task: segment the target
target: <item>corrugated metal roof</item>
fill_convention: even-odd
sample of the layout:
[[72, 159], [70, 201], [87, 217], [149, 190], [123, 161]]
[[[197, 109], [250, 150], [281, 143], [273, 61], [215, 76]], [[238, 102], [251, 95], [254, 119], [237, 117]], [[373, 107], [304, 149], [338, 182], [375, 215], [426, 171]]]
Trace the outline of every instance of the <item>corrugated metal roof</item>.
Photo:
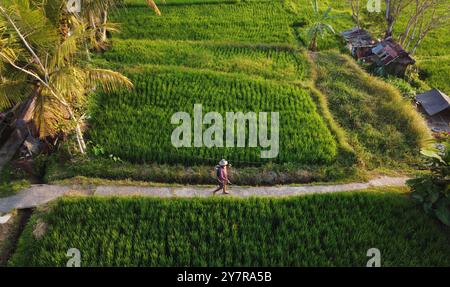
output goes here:
[[371, 47], [375, 46], [375, 42], [373, 41], [372, 37], [368, 31], [356, 27], [349, 30], [343, 31], [341, 34], [347, 42], [351, 43], [353, 47]]
[[430, 116], [432, 116], [437, 114], [449, 108], [450, 106], [450, 98], [439, 90], [438, 89], [434, 89], [424, 93], [420, 94], [416, 96], [416, 99]]
[[389, 40], [384, 40], [378, 43], [371, 51], [378, 56], [382, 65], [386, 66], [395, 61], [399, 58], [403, 58], [406, 64], [411, 63], [415, 63], [414, 59], [412, 59], [408, 53], [398, 44], [388, 39]]

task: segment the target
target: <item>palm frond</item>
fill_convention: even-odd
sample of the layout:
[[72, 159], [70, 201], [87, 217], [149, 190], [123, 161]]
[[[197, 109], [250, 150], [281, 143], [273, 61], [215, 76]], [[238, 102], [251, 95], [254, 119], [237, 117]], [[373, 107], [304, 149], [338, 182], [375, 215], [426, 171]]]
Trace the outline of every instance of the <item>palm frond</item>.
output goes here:
[[159, 16], [161, 16], [161, 13], [155, 2], [152, 0], [147, 0], [147, 4], [149, 5], [151, 9], [153, 9], [155, 13]]
[[43, 138], [49, 135], [54, 135], [61, 130], [61, 124], [68, 119], [68, 114], [64, 106], [59, 103], [51, 94], [47, 88], [43, 88], [36, 96], [34, 109], [33, 114], [33, 118], [36, 126], [39, 131], [40, 138]]
[[68, 66], [60, 69], [55, 73], [51, 75], [50, 81], [51, 85], [65, 101], [76, 104], [84, 102], [86, 93], [85, 89], [86, 83], [86, 73], [81, 69], [77, 67], [73, 66]]
[[62, 43], [58, 45], [54, 54], [51, 59], [49, 66], [51, 72], [64, 66], [72, 61], [73, 56], [77, 53], [78, 49], [78, 40], [77, 36], [68, 36]]
[[31, 91], [30, 87], [27, 82], [21, 81], [11, 81], [4, 79], [2, 80], [0, 77], [0, 111], [10, 108], [16, 104], [21, 102], [28, 98]]
[[326, 28], [324, 29], [329, 31], [333, 34], [337, 34], [336, 33], [333, 27], [329, 24], [323, 24], [323, 27]]
[[328, 7], [328, 9], [323, 13], [322, 18], [323, 20], [327, 20], [330, 19], [330, 13], [332, 9], [332, 7]]
[[88, 83], [90, 87], [95, 88], [99, 88], [108, 93], [113, 92], [119, 91], [119, 90], [124, 88], [131, 89], [133, 86], [132, 82], [125, 76], [117, 72], [105, 69], [86, 69], [87, 76], [86, 78]]
[[315, 15], [316, 13], [316, 16], [319, 12], [319, 9], [318, 0], [312, 0], [313, 11]]
[[[39, 51], [39, 55], [46, 55], [49, 50], [53, 49], [54, 45], [59, 41], [59, 37], [51, 22], [47, 19], [43, 10], [30, 7], [29, 1], [13, 1], [13, 4], [8, 7], [9, 15], [14, 22], [18, 29], [30, 44], [31, 44], [35, 51]], [[8, 23], [7, 27], [11, 25]]]

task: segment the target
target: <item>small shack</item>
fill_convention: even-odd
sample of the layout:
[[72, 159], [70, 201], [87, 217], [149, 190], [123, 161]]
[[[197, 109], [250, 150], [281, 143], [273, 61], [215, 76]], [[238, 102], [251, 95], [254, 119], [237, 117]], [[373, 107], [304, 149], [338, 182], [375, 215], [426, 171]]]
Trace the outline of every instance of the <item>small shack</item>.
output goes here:
[[372, 39], [371, 34], [366, 30], [355, 27], [349, 30], [342, 32], [341, 34], [347, 43], [348, 48], [356, 59], [364, 59], [372, 55], [372, 48], [376, 46], [376, 41]]
[[402, 48], [399, 44], [393, 41], [391, 37], [381, 41], [377, 41], [373, 39], [370, 33], [366, 30], [355, 27], [349, 30], [343, 31], [341, 34], [347, 43], [347, 46], [354, 58], [358, 60], [362, 60], [369, 63], [374, 63], [379, 67], [384, 67], [386, 73], [398, 76], [403, 77], [409, 65], [415, 64], [415, 60], [411, 57], [409, 53]]
[[415, 64], [415, 60], [411, 57], [409, 53], [404, 50], [400, 45], [394, 42], [390, 37], [378, 43], [375, 47], [372, 48], [372, 53], [376, 56], [374, 60], [377, 65], [384, 68], [388, 74], [392, 74], [400, 77], [404, 76], [406, 70], [409, 65]]
[[416, 95], [416, 100], [426, 112], [428, 115], [433, 116], [445, 111], [450, 107], [450, 98], [444, 93], [437, 89], [433, 89], [429, 91], [421, 94]]
[[421, 111], [427, 115], [427, 120], [428, 124], [433, 131], [439, 132], [443, 131], [450, 132], [450, 97], [449, 97], [438, 89], [433, 89], [424, 93], [416, 95], [416, 100], [420, 107]]

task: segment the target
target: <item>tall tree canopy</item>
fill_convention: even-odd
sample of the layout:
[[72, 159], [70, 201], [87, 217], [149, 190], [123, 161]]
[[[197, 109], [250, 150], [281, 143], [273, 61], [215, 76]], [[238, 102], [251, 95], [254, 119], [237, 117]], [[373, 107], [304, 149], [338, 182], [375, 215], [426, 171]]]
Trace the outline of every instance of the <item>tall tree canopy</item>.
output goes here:
[[98, 91], [113, 92], [124, 87], [130, 88], [132, 84], [127, 78], [119, 73], [109, 70], [94, 68], [87, 60], [87, 53], [86, 46], [90, 45], [94, 30], [88, 28], [89, 24], [80, 17], [64, 13], [64, 17], [70, 23], [67, 34], [60, 34], [62, 17], [50, 13], [47, 0], [2, 0], [0, 7], [0, 109], [2, 110], [24, 101], [28, 101], [26, 113], [30, 114], [34, 124], [41, 138], [54, 135], [60, 131], [68, 133], [75, 130], [80, 151], [84, 152], [86, 147], [81, 130], [81, 123], [87, 95], [95, 90]]

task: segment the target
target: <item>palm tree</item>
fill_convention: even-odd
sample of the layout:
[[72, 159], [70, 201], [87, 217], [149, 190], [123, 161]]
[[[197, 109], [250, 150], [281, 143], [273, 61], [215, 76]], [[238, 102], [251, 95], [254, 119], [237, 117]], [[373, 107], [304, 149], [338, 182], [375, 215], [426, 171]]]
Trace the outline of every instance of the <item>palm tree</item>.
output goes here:
[[[108, 22], [108, 16], [110, 11], [124, 4], [124, 0], [82, 0], [82, 10], [78, 13], [72, 13], [67, 11], [67, 0], [46, 0], [43, 5], [47, 15], [54, 22], [59, 21], [60, 31], [63, 36], [69, 34], [70, 18], [72, 16], [76, 16], [83, 19], [88, 24], [87, 27], [92, 33], [92, 37], [88, 40], [90, 41], [89, 48], [99, 51], [105, 50], [108, 45], [107, 36], [107, 32], [118, 32], [118, 26], [114, 23]], [[158, 16], [162, 14], [153, 0], [141, 0], [146, 1], [149, 6]]]
[[[92, 45], [95, 49], [100, 50], [106, 49], [107, 43], [107, 31], [117, 31], [117, 26], [112, 23], [108, 23], [108, 16], [109, 10], [117, 7], [123, 3], [123, 0], [83, 0], [83, 8], [81, 12], [81, 16], [89, 23], [89, 27], [94, 31], [94, 35]], [[153, 0], [145, 0], [149, 6], [156, 14], [160, 16], [161, 12]]]
[[126, 77], [114, 71], [94, 68], [88, 62], [83, 59], [84, 51], [84, 44], [91, 35], [86, 23], [76, 17], [70, 17], [71, 31], [70, 36], [62, 37], [59, 33], [59, 29], [48, 19], [42, 6], [34, 6], [27, 1], [3, 0], [0, 6], [0, 111], [25, 101], [24, 110], [20, 116], [23, 121], [32, 121], [41, 138], [54, 135], [59, 132], [67, 133], [75, 131], [80, 152], [84, 154], [86, 147], [82, 133], [83, 108], [86, 103], [86, 95], [94, 91], [114, 92], [124, 87], [131, 88], [132, 84]]
[[319, 37], [322, 38], [328, 32], [335, 34], [333, 27], [325, 22], [334, 18], [330, 15], [331, 10], [330, 6], [326, 11], [322, 13], [319, 8], [318, 0], [313, 0], [312, 4], [313, 8], [312, 22], [309, 28], [307, 33], [307, 37], [309, 41], [309, 50], [313, 51], [317, 51], [317, 42]]

